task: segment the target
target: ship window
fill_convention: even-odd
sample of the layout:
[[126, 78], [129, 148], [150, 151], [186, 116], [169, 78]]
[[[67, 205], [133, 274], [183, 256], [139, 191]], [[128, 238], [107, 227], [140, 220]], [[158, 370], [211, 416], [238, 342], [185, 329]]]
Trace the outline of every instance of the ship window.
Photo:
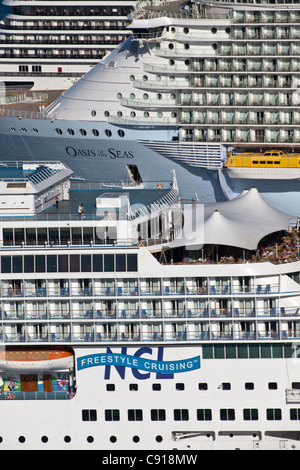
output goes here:
[[109, 111], [105, 111], [104, 113], [105, 117], [108, 117], [109, 115]]
[[68, 264], [68, 255], [58, 255], [58, 271], [61, 272], [67, 272], [69, 271]]
[[1, 261], [1, 273], [11, 273], [11, 257], [9, 256], [2, 256]]
[[10, 127], [10, 130], [13, 132], [17, 131], [16, 130], [16, 128], [14, 127]]
[[212, 34], [216, 34], [217, 33], [217, 29], [216, 28], [212, 28], [211, 30]]
[[197, 409], [197, 420], [200, 421], [208, 421], [212, 420], [212, 410], [210, 409]]
[[110, 410], [105, 410], [105, 420], [108, 421], [119, 421], [120, 419], [120, 411], [117, 409], [114, 409]]
[[273, 161], [267, 161], [267, 164], [273, 164]]
[[244, 420], [250, 421], [248, 420], [258, 420], [258, 410], [256, 409], [245, 409], [243, 410], [243, 414]]
[[118, 133], [119, 137], [124, 137], [125, 136], [125, 132], [122, 130], [118, 130]]
[[32, 255], [28, 255], [24, 256], [24, 272], [26, 273], [30, 272], [34, 272], [34, 256]]
[[290, 409], [290, 419], [293, 420], [300, 420], [300, 409]]
[[91, 255], [81, 255], [81, 271], [84, 272], [91, 272]]
[[34, 133], [38, 133], [38, 129], [37, 128], [33, 128], [32, 130]]
[[145, 94], [144, 92], [143, 97], [146, 101], [149, 97], [150, 96], [146, 93]]
[[70, 255], [70, 271], [73, 272], [79, 272], [79, 255]]
[[208, 384], [206, 383], [199, 383], [198, 386], [199, 390], [204, 391], [208, 390]]
[[70, 128], [68, 130], [67, 128], [67, 132], [71, 135], [74, 135], [74, 130]]
[[93, 135], [97, 137], [98, 135], [99, 137], [99, 131], [97, 129], [93, 129], [92, 131]]
[[260, 164], [266, 164], [266, 161], [260, 161]]
[[105, 133], [107, 137], [111, 137], [112, 135], [112, 134], [111, 130], [107, 129], [106, 128]]
[[165, 409], [151, 409], [151, 420], [154, 421], [165, 421], [166, 419], [166, 413]]
[[188, 421], [189, 419], [189, 413], [188, 409], [174, 409], [174, 420], [177, 421]]
[[153, 391], [161, 391], [161, 384], [157, 383], [159, 384], [153, 384], [152, 387]]
[[62, 135], [62, 130], [60, 128], [56, 128], [55, 131], [58, 135]]
[[43, 255], [36, 255], [35, 260], [36, 268], [36, 272], [41, 272], [39, 273], [45, 272], [45, 256]]
[[134, 75], [130, 75], [130, 81], [134, 81], [135, 80], [135, 76]]
[[82, 420], [85, 421], [97, 421], [97, 410], [93, 409], [89, 410], [90, 409], [83, 409], [82, 412]]
[[138, 384], [129, 384], [129, 390], [132, 391], [138, 391]]
[[276, 382], [269, 382], [268, 385], [268, 389], [271, 390], [277, 390], [278, 386]]
[[96, 272], [102, 272], [103, 270], [103, 256], [100, 254], [94, 254], [93, 257], [93, 271]]
[[187, 50], [190, 48], [189, 44], [184, 44], [184, 49]]
[[93, 110], [92, 109], [91, 114], [94, 118], [96, 116], [96, 112], [97, 111]]
[[274, 161], [274, 164], [280, 164], [280, 161]]
[[176, 383], [176, 390], [181, 391], [183, 391], [185, 388], [184, 383]]
[[80, 131], [81, 135], [86, 136], [87, 134], [86, 130], [84, 129], [80, 129]]
[[104, 254], [104, 271], [106, 272], [110, 272], [114, 271], [114, 255], [112, 254]]
[[128, 420], [131, 421], [142, 421], [143, 419], [143, 413], [142, 409], [129, 409], [128, 412]]
[[23, 267], [22, 256], [14, 256], [12, 257], [13, 273], [19, 273], [23, 272]]
[[281, 413], [281, 409], [268, 409], [266, 410], [267, 420], [281, 420], [282, 418]]
[[118, 117], [122, 117], [123, 113], [120, 111], [118, 111], [117, 114]]
[[117, 440], [118, 439], [114, 436], [111, 436], [110, 438], [110, 442], [115, 443]]
[[148, 76], [147, 75], [143, 75], [143, 81], [148, 81]]
[[133, 111], [130, 112], [130, 117], [134, 118], [136, 115], [137, 114]]
[[220, 412], [220, 419], [223, 421], [231, 421], [235, 420], [235, 410], [233, 409], [221, 409]]
[[130, 94], [130, 99], [133, 99], [131, 100], [135, 99], [135, 94], [133, 93]]
[[125, 254], [117, 254], [116, 257], [116, 271], [120, 272], [125, 271], [126, 271], [126, 258]]
[[250, 383], [248, 382], [246, 383], [245, 384], [245, 389], [248, 390], [254, 390], [254, 383], [250, 382]]
[[168, 46], [169, 49], [172, 50], [174, 49], [174, 46], [171, 42]]
[[120, 93], [118, 93], [117, 96], [118, 99], [122, 99], [122, 94]]
[[251, 163], [255, 164], [258, 164], [258, 161], [254, 161]]
[[107, 384], [106, 386], [106, 390], [109, 391], [115, 391], [115, 384]]
[[27, 132], [27, 129], [23, 127], [20, 129], [24, 132]]
[[57, 256], [55, 255], [47, 255], [47, 272], [57, 272]]
[[127, 271], [131, 272], [133, 271], [137, 271], [137, 255], [135, 254], [127, 254]]
[[185, 27], [183, 30], [184, 34], [188, 34], [189, 32], [189, 28]]

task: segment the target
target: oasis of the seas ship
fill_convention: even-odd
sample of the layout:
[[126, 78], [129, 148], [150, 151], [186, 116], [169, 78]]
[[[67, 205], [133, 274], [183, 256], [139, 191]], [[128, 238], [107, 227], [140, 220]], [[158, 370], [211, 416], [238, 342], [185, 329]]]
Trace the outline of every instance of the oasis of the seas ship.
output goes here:
[[0, 81], [5, 84], [6, 93], [12, 88], [31, 89], [36, 91], [49, 90], [64, 90], [68, 88], [80, 77], [98, 63], [100, 59], [125, 39], [131, 33], [127, 28], [129, 21], [127, 16], [133, 8], [134, 1], [106, 1], [98, 0], [81, 2], [77, 1], [68, 2], [51, 0], [50, 2], [35, 0], [30, 1], [4, 0], [2, 4], [10, 8], [0, 23]]
[[284, 171], [279, 160], [264, 159], [256, 172], [234, 172], [230, 166], [222, 166], [227, 154], [250, 150], [257, 153], [274, 148], [286, 150], [295, 155], [294, 164], [299, 168], [300, 118], [298, 99], [300, 64], [300, 14], [299, 3], [263, 2], [234, 2], [198, 0], [191, 2], [153, 0], [138, 2], [129, 27], [134, 34], [120, 45], [41, 113], [28, 112], [24, 109], [4, 109], [0, 118], [0, 146], [2, 160], [60, 160], [73, 169], [75, 174], [88, 180], [128, 180], [133, 176], [141, 182], [157, 180], [157, 173], [165, 181], [169, 180], [171, 170], [175, 169], [182, 195], [208, 201], [234, 198], [244, 190], [256, 186], [267, 201], [285, 211], [292, 212], [300, 203], [298, 171]]
[[1, 207], [0, 248], [1, 287], [0, 292], [2, 349], [0, 353], [0, 449], [160, 449], [164, 450], [233, 449], [299, 449], [300, 385], [298, 346], [300, 335], [299, 301], [300, 297], [299, 224], [265, 202], [256, 189], [249, 190], [233, 201], [206, 204], [182, 204], [179, 199], [180, 189], [174, 176], [172, 188], [146, 204], [131, 200], [137, 191], [126, 193], [70, 191], [69, 179], [72, 172], [61, 162], [43, 164], [27, 163], [16, 168], [2, 168], [0, 176]]

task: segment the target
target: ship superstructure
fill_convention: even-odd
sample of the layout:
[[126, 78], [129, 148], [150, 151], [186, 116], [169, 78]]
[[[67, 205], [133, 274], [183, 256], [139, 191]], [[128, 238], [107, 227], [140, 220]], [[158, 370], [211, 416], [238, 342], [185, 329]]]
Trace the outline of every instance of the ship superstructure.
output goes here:
[[28, 1], [4, 0], [4, 4], [11, 8], [1, 21], [0, 26], [0, 80], [5, 83], [6, 92], [13, 88], [40, 90], [65, 90], [101, 60], [108, 53], [128, 36], [130, 32], [127, 28], [129, 21], [127, 17], [133, 8], [134, 2], [126, 1], [118, 2], [106, 1], [78, 2], [48, 1]]
[[[132, 198], [137, 191], [121, 191], [91, 192], [70, 190], [70, 199], [62, 198], [58, 188], [59, 201], [42, 214], [0, 218], [0, 298], [1, 312], [0, 331], [2, 346], [0, 353], [0, 449], [72, 449], [135, 450], [148, 449], [197, 451], [203, 449], [298, 449], [300, 388], [298, 346], [300, 332], [299, 309], [299, 221], [267, 204], [254, 188], [232, 201], [205, 205], [181, 201], [175, 173], [172, 188], [162, 194], [153, 192], [152, 201], [143, 201], [142, 191], [135, 203]], [[17, 181], [9, 166], [0, 171], [7, 184]], [[28, 180], [37, 169], [24, 170]], [[49, 180], [48, 196], [52, 195], [51, 174]], [[76, 211], [84, 201], [84, 213]]]

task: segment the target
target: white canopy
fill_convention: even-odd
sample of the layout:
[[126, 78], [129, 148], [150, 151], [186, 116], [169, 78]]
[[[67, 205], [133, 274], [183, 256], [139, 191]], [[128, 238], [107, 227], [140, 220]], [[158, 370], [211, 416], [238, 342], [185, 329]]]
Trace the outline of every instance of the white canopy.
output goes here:
[[183, 206], [184, 224], [182, 232], [178, 234], [175, 229], [176, 236], [175, 240], [169, 244], [169, 247], [183, 246], [187, 246], [191, 247], [197, 245], [210, 244], [232, 246], [252, 250], [256, 249], [259, 241], [265, 236], [271, 233], [287, 228], [294, 216], [282, 212], [270, 205], [261, 197], [255, 187], [250, 190], [245, 191], [235, 199], [228, 201], [219, 203], [215, 203], [187, 205]]

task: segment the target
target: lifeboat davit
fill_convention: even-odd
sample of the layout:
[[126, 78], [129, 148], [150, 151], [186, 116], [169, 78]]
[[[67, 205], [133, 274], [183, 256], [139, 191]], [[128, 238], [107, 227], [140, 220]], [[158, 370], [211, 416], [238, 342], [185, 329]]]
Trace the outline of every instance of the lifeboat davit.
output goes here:
[[0, 371], [66, 371], [74, 368], [74, 356], [72, 352], [68, 350], [42, 349], [14, 349], [12, 350], [6, 349], [0, 352]]

